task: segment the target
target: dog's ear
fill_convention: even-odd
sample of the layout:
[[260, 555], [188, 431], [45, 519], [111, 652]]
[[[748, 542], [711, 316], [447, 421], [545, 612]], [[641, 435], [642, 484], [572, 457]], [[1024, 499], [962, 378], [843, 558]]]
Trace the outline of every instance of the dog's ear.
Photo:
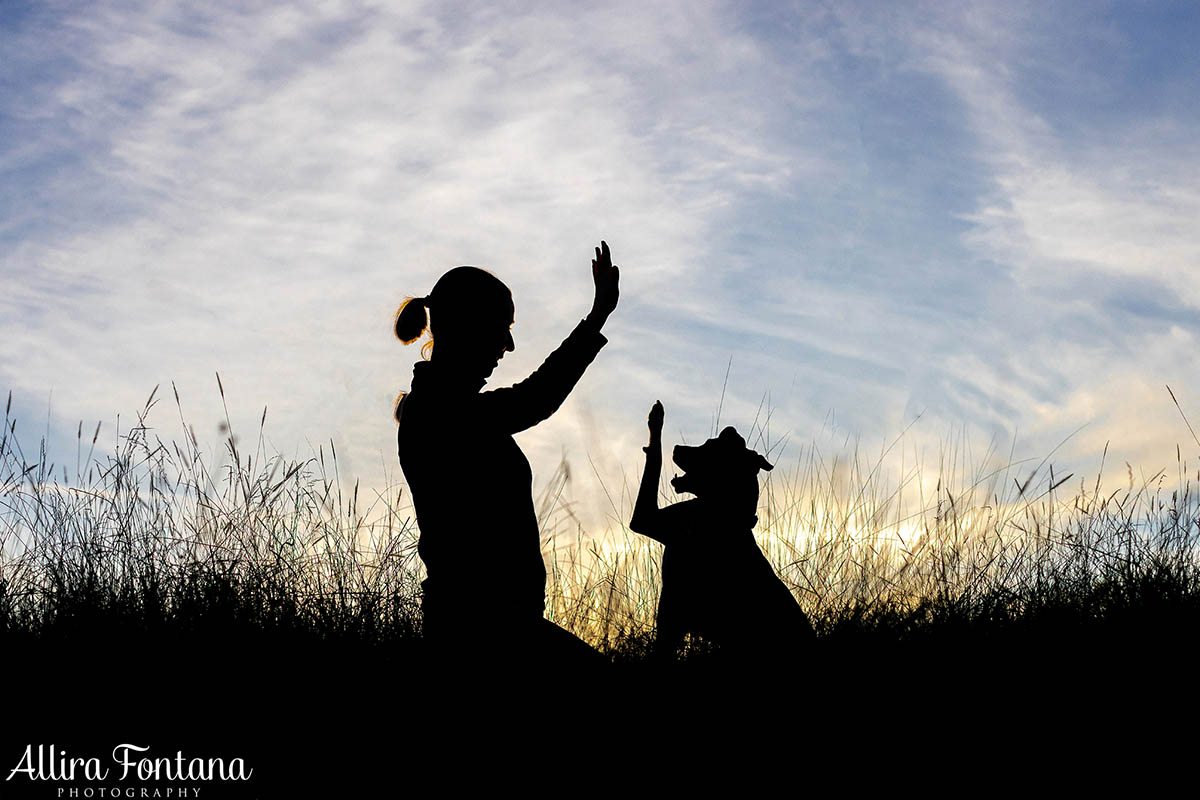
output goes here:
[[752, 451], [748, 451], [750, 454], [752, 463], [759, 469], [767, 471], [771, 471], [773, 469], [773, 465], [766, 460], [762, 455]]

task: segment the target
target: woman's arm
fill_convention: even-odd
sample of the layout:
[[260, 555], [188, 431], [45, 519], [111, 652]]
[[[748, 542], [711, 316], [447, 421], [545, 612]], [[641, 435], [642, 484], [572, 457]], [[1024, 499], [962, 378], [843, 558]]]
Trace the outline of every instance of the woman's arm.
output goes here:
[[607, 340], [599, 331], [615, 307], [619, 296], [619, 269], [611, 263], [611, 257], [607, 244], [602, 242], [602, 248], [596, 248], [596, 259], [592, 261], [595, 295], [592, 308], [588, 315], [536, 371], [523, 381], [511, 387], [484, 392], [479, 395], [475, 412], [494, 420], [508, 433], [515, 433], [526, 429], [549, 417], [558, 409]]

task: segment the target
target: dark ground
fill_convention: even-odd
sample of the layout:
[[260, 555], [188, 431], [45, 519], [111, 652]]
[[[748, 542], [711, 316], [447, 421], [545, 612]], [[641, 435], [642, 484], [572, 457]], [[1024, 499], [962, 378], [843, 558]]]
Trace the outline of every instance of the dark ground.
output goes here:
[[[3, 779], [32, 743], [108, 761], [113, 747], [125, 741], [151, 747], [151, 756], [240, 757], [255, 771], [248, 783], [201, 783], [199, 797], [355, 797], [495, 791], [507, 786], [541, 794], [559, 780], [621, 790], [745, 762], [741, 782], [793, 773], [800, 792], [811, 768], [848, 790], [869, 773], [882, 780], [895, 756], [900, 770], [944, 775], [974, 763], [1045, 764], [1124, 771], [1140, 750], [1165, 756], [1178, 746], [1194, 747], [1197, 699], [1194, 648], [1197, 618], [1184, 608], [1090, 622], [1066, 615], [1006, 624], [937, 625], [901, 636], [879, 622], [826, 630], [803, 663], [733, 665], [712, 654], [664, 666], [634, 659], [591, 674], [565, 674], [507, 653], [477, 664], [439, 665], [429, 659], [418, 636], [382, 644], [234, 627], [151, 633], [97, 617], [58, 625], [36, 637], [9, 633], [5, 638]], [[58, 797], [58, 788], [100, 787], [98, 783], [32, 782], [20, 774], [0, 783], [0, 797]]]

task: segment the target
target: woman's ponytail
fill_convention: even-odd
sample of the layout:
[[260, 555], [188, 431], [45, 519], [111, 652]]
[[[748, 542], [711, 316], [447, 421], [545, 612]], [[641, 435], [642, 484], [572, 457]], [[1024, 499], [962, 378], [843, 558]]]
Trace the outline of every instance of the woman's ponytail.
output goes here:
[[[405, 344], [409, 344], [421, 337], [428, 327], [428, 317], [426, 309], [429, 303], [429, 297], [409, 297], [404, 300], [395, 315], [394, 326], [395, 335]], [[394, 418], [399, 423], [401, 407], [400, 402], [406, 393], [401, 392], [394, 407]], [[422, 350], [423, 357], [432, 345], [432, 341], [426, 343]]]
[[405, 344], [411, 343], [420, 337], [425, 331], [428, 326], [428, 318], [426, 310], [428, 303], [428, 296], [419, 298], [409, 297], [402, 303], [396, 315], [394, 325], [395, 335]]

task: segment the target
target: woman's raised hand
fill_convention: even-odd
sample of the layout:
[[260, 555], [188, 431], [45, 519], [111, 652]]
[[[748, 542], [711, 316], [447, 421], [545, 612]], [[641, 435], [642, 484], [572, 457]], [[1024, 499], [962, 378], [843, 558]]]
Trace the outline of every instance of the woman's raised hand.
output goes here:
[[600, 328], [617, 305], [619, 294], [619, 268], [612, 264], [609, 248], [606, 242], [602, 241], [601, 246], [595, 249], [595, 258], [592, 262], [592, 272], [595, 285], [595, 294], [592, 309], [587, 318]]

